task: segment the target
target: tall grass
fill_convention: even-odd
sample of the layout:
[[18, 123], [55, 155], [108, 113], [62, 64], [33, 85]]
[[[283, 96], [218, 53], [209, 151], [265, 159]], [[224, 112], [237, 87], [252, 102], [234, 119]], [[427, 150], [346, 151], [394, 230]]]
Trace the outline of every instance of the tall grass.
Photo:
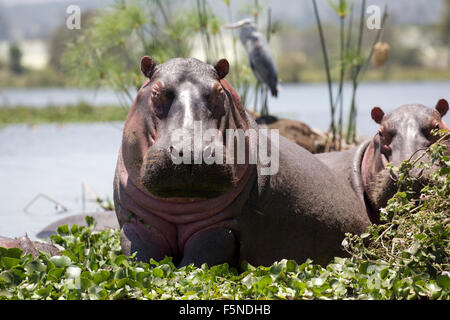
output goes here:
[[[162, 63], [172, 58], [179, 57], [191, 57], [199, 39], [201, 51], [205, 58], [207, 63], [213, 64], [218, 60], [225, 57], [226, 46], [220, 25], [226, 24], [214, 11], [215, 7], [207, 0], [196, 0], [192, 7], [184, 7], [183, 1], [139, 0], [116, 0], [112, 5], [103, 9], [91, 20], [75, 43], [69, 44], [63, 58], [63, 64], [68, 71], [73, 84], [78, 85], [99, 87], [103, 86], [110, 87], [119, 92], [123, 105], [128, 107], [133, 99], [133, 93], [135, 89], [140, 87], [144, 79], [137, 65], [143, 55], [151, 55], [158, 63]], [[230, 74], [228, 78], [240, 95], [244, 105], [248, 105], [250, 89], [256, 81], [246, 60], [239, 57], [236, 35], [233, 33], [232, 51], [234, 56]], [[224, 1], [227, 7], [229, 23], [233, 22], [233, 7], [232, 0]]]
[[[333, 82], [330, 61], [319, 12], [317, 6], [316, 0], [312, 0], [324, 61], [324, 66], [327, 78], [328, 91], [331, 117], [329, 131], [331, 136], [327, 146], [327, 150], [340, 150], [343, 138], [347, 144], [356, 143], [356, 128], [357, 105], [356, 101], [357, 91], [365, 73], [369, 66], [373, 54], [374, 46], [379, 40], [387, 18], [387, 6], [385, 6], [383, 16], [380, 27], [377, 32], [368, 54], [363, 54], [363, 41], [366, 30], [364, 26], [365, 20], [366, 0], [362, 0], [359, 20], [359, 24], [356, 36], [353, 35], [353, 11], [354, 7], [348, 0], [339, 0], [336, 4], [330, 1], [330, 5], [339, 17], [339, 59], [337, 63], [339, 70], [337, 89], [336, 96], [333, 92]], [[348, 78], [352, 84], [351, 100], [347, 123], [347, 127], [344, 135], [344, 107], [343, 103], [344, 99], [344, 83]]]

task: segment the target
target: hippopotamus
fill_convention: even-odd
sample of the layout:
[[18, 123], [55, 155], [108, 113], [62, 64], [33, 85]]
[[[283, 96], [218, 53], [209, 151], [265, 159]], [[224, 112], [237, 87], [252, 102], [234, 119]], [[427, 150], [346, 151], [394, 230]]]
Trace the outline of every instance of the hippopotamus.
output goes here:
[[[316, 263], [325, 264], [336, 256], [345, 255], [341, 243], [347, 232], [361, 234], [370, 223], [364, 209], [349, 186], [343, 186], [331, 171], [306, 150], [273, 131], [259, 128], [244, 108], [238, 94], [225, 78], [229, 70], [227, 59], [220, 59], [214, 66], [195, 59], [175, 58], [160, 64], [155, 63], [151, 57], [146, 56], [141, 59], [141, 71], [148, 78], [139, 90], [126, 118], [114, 179], [114, 205], [120, 227], [120, 240], [124, 254], [145, 262], [171, 257], [178, 267], [203, 264], [214, 265], [225, 263], [237, 266], [244, 260], [253, 265], [269, 265], [282, 259], [291, 259], [301, 262], [310, 257]], [[228, 137], [229, 131], [246, 133]], [[269, 159], [263, 158], [264, 141]], [[207, 139], [208, 132], [216, 132]]]
[[58, 248], [52, 244], [44, 242], [36, 241], [31, 241], [26, 235], [15, 239], [0, 236], [0, 246], [7, 249], [14, 248], [19, 248], [26, 254], [32, 254], [33, 257], [36, 258], [39, 256], [40, 251], [49, 253], [52, 257], [53, 256], [61, 254]]
[[[357, 146], [342, 152], [335, 152], [316, 154], [315, 156], [332, 170], [343, 184], [350, 187], [363, 205], [372, 223], [380, 223], [379, 210], [386, 206], [387, 202], [397, 191], [396, 180], [386, 168], [388, 162], [397, 167], [403, 161], [411, 158], [413, 160], [421, 154], [416, 151], [424, 150], [432, 144], [437, 141], [438, 137], [431, 134], [432, 129], [450, 129], [443, 119], [449, 108], [448, 102], [444, 99], [440, 99], [433, 109], [420, 104], [410, 104], [401, 106], [386, 115], [380, 107], [374, 107], [371, 112], [372, 119], [381, 126], [373, 138]], [[429, 175], [414, 169], [410, 173], [414, 176], [421, 177], [417, 186], [419, 190]], [[422, 161], [426, 161], [426, 156]]]

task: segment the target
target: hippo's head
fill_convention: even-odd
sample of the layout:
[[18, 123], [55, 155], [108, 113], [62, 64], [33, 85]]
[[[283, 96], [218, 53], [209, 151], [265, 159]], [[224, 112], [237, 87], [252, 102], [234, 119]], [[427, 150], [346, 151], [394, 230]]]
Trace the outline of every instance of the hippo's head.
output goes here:
[[[415, 104], [402, 106], [390, 113], [386, 114], [378, 107], [373, 108], [371, 114], [373, 120], [380, 125], [378, 132], [369, 145], [366, 151], [363, 159], [362, 170], [363, 181], [369, 198], [376, 208], [380, 208], [385, 206], [388, 199], [392, 197], [396, 190], [395, 177], [391, 177], [389, 173], [385, 168], [388, 163], [398, 166], [403, 161], [411, 158], [413, 160], [422, 154], [418, 151], [424, 150], [440, 138], [432, 134], [432, 129], [450, 129], [445, 123], [443, 119], [449, 108], [448, 102], [444, 99], [440, 99], [435, 108], [428, 108], [422, 105]], [[414, 175], [421, 178], [423, 183], [426, 182], [427, 176], [424, 172], [416, 170], [411, 172]]]
[[146, 56], [141, 59], [141, 70], [148, 79], [139, 91], [133, 106], [129, 113], [125, 126], [122, 147], [122, 152], [129, 176], [135, 179], [134, 184], [144, 186], [145, 192], [158, 199], [180, 202], [191, 202], [220, 196], [232, 188], [242, 176], [245, 166], [226, 162], [225, 129], [247, 129], [248, 124], [243, 118], [244, 110], [236, 93], [224, 78], [228, 74], [229, 66], [227, 60], [222, 59], [214, 66], [202, 62], [196, 59], [175, 58], [157, 66], [151, 58]]

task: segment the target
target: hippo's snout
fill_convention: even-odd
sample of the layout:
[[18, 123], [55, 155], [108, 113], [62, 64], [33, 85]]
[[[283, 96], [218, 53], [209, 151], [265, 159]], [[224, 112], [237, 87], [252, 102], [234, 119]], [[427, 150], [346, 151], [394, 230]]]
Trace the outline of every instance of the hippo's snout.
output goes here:
[[[186, 152], [181, 149], [178, 151], [173, 145], [169, 147], [150, 152], [144, 161], [141, 168], [141, 181], [150, 193], [158, 197], [165, 198], [211, 198], [216, 197], [224, 193], [234, 185], [234, 172], [232, 165], [212, 163], [213, 164], [207, 164], [203, 161], [197, 165], [194, 161], [196, 155], [190, 151], [190, 157], [187, 157]], [[191, 160], [178, 163], [173, 156], [173, 152], [178, 152], [179, 156]], [[215, 152], [206, 146], [202, 155]]]
[[[385, 207], [389, 199], [392, 198], [399, 189], [398, 180], [399, 171], [395, 170], [392, 172], [386, 168], [378, 173], [372, 182], [370, 188], [371, 191], [370, 196], [373, 204], [380, 208]], [[431, 175], [439, 166], [435, 165], [430, 168], [417, 167], [417, 163], [416, 166], [410, 169], [408, 173], [410, 177], [411, 188], [415, 193], [413, 197], [418, 198], [422, 189], [431, 183]], [[421, 160], [427, 162], [426, 158]]]

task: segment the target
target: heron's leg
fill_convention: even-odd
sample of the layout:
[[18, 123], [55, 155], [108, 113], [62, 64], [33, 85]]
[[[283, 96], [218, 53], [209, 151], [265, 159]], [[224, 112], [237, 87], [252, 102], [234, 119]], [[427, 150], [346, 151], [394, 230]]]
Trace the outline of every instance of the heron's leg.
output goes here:
[[268, 100], [269, 87], [266, 84], [265, 89], [265, 94], [264, 98], [265, 100], [264, 104], [265, 108], [265, 112], [268, 116], [269, 115]]
[[255, 94], [254, 101], [254, 108], [253, 112], [255, 113], [257, 112], [258, 100], [258, 89], [261, 84], [260, 83], [258, 79], [255, 85], [255, 89], [254, 94]]
[[268, 114], [268, 108], [267, 104], [268, 94], [268, 88], [266, 84], [263, 84], [261, 88], [261, 101], [262, 99], [261, 116], [269, 115]]
[[260, 115], [260, 116], [264, 116], [264, 88], [265, 84], [264, 83], [260, 83], [259, 93], [261, 98]]

